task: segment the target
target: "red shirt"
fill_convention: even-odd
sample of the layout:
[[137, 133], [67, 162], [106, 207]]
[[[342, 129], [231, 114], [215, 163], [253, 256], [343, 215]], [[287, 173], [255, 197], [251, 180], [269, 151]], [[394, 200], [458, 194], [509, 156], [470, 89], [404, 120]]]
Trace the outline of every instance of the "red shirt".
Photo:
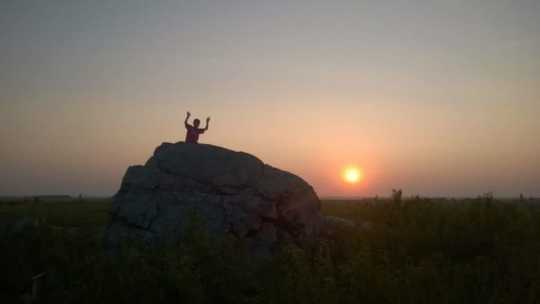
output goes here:
[[188, 143], [196, 143], [198, 142], [199, 134], [201, 134], [205, 132], [205, 130], [204, 129], [200, 129], [190, 125], [186, 125], [186, 128], [187, 130], [185, 142]]

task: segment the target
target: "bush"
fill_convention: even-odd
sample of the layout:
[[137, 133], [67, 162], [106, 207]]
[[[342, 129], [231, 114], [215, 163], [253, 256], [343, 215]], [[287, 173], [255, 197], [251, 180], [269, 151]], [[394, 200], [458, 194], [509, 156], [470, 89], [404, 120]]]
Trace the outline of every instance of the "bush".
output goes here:
[[[540, 296], [540, 209], [533, 204], [502, 202], [486, 197], [470, 200], [455, 201], [423, 199], [419, 197], [396, 204], [391, 200], [348, 202], [327, 201], [323, 203], [323, 212], [328, 215], [345, 217], [358, 223], [369, 220], [371, 228], [345, 231], [333, 240], [322, 241], [304, 249], [286, 243], [272, 258], [261, 262], [252, 258], [235, 238], [215, 239], [195, 221], [184, 239], [173, 247], [150, 249], [136, 246], [128, 247], [115, 256], [108, 256], [101, 247], [101, 235], [108, 218], [104, 204], [81, 203], [72, 207], [64, 219], [60, 220], [63, 205], [49, 205], [46, 212], [17, 205], [2, 206], [2, 221], [8, 218], [10, 208], [17, 208], [16, 217], [29, 216], [40, 220], [22, 230], [5, 234], [0, 240], [2, 271], [0, 297], [1, 303], [16, 303], [21, 301], [21, 295], [30, 292], [32, 275], [46, 272], [38, 300], [43, 303], [342, 303], [539, 303]], [[85, 218], [85, 214], [91, 214], [92, 220]]]

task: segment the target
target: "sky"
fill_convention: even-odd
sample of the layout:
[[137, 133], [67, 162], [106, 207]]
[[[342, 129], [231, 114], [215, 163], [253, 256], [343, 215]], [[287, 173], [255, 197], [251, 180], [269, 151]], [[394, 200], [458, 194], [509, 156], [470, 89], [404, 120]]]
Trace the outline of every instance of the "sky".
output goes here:
[[[144, 163], [160, 143], [184, 140], [183, 121], [187, 110], [198, 118], [212, 117], [210, 129], [199, 141], [253, 154], [267, 163], [302, 176], [322, 196], [388, 196], [393, 188], [403, 188], [404, 194], [434, 196], [475, 196], [492, 190], [496, 196], [540, 195], [540, 1], [536, 0], [280, 1], [74, 1], [1, 0], [0, 13], [0, 195], [60, 194], [111, 195], [117, 191], [127, 166]], [[343, 167], [350, 165], [361, 167], [365, 177], [359, 184], [347, 184], [339, 177]]]

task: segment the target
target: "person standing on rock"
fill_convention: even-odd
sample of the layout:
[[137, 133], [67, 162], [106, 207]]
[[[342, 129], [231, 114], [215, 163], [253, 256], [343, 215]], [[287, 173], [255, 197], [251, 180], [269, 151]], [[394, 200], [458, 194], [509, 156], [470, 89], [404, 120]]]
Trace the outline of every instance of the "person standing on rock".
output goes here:
[[198, 143], [199, 135], [204, 133], [204, 132], [208, 130], [209, 125], [210, 117], [207, 117], [206, 121], [206, 125], [205, 128], [199, 128], [200, 123], [200, 119], [194, 119], [193, 124], [194, 125], [190, 125], [188, 122], [188, 118], [189, 119], [191, 115], [188, 111], [187, 114], [186, 118], [184, 122], [186, 130], [187, 130], [185, 142], [188, 143]]

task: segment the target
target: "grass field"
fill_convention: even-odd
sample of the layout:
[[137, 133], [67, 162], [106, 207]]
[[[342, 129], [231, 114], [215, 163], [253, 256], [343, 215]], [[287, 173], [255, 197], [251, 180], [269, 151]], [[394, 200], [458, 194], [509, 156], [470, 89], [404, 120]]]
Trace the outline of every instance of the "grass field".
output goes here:
[[215, 240], [198, 228], [176, 247], [156, 250], [126, 250], [118, 257], [105, 255], [101, 243], [101, 236], [109, 216], [110, 200], [38, 203], [0, 202], [0, 270], [0, 303], [21, 303], [21, 295], [30, 293], [34, 274], [45, 273], [36, 302], [45, 303], [331, 303], [540, 303], [540, 203], [532, 200], [498, 201], [488, 197], [466, 200], [434, 200], [417, 198], [398, 203], [388, 200], [339, 201], [326, 199], [323, 203], [322, 213], [349, 219], [358, 223], [369, 223], [368, 228], [344, 231], [333, 240], [321, 242], [308, 250], [301, 250], [293, 246], [285, 246], [281, 252], [265, 263], [256, 263], [231, 240]]

